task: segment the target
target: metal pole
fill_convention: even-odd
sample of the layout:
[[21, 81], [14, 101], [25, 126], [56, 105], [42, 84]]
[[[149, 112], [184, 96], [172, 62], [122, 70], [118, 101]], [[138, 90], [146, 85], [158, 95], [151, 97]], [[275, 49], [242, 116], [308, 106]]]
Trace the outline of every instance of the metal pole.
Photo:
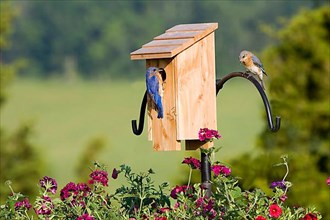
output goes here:
[[210, 198], [211, 194], [211, 166], [209, 156], [205, 153], [201, 152], [201, 172], [202, 186], [204, 190], [205, 188], [205, 196], [208, 198]]

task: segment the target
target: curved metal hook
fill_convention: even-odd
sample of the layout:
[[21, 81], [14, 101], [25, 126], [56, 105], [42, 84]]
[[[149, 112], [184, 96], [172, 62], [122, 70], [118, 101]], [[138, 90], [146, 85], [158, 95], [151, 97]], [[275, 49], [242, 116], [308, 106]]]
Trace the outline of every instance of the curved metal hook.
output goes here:
[[147, 91], [146, 91], [143, 98], [141, 105], [140, 111], [139, 124], [138, 129], [137, 127], [136, 120], [133, 120], [131, 121], [132, 125], [132, 129], [134, 134], [137, 135], [141, 135], [142, 131], [143, 131], [144, 123], [145, 112], [146, 108], [147, 100]]
[[217, 79], [216, 82], [216, 96], [222, 87], [223, 88], [224, 83], [228, 81], [230, 79], [236, 77], [240, 77], [248, 79], [249, 81], [253, 83], [258, 90], [260, 94], [264, 104], [267, 116], [269, 129], [273, 132], [277, 132], [280, 128], [281, 120], [280, 116], [276, 116], [275, 125], [273, 124], [271, 108], [267, 97], [262, 87], [258, 81], [252, 76], [247, 73], [239, 72], [233, 72], [226, 75], [226, 76], [221, 79]]

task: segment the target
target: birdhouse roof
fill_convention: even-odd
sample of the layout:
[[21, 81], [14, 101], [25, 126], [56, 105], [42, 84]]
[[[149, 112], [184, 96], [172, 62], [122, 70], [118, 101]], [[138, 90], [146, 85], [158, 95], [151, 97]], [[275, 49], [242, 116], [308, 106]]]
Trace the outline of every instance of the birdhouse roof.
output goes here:
[[183, 24], [177, 25], [165, 31], [166, 32], [156, 37], [150, 42], [145, 44], [139, 49], [135, 51], [130, 54], [132, 60], [145, 59], [171, 58], [200, 40], [216, 30], [218, 27], [218, 23], [201, 23], [197, 24]]

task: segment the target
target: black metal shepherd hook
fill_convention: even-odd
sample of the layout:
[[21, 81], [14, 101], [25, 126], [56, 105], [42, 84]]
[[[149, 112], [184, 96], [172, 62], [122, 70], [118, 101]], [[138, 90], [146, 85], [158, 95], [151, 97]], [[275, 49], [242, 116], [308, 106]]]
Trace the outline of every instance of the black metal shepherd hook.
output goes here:
[[[251, 82], [255, 85], [259, 92], [264, 103], [265, 108], [268, 121], [268, 124], [269, 128], [272, 132], [276, 132], [280, 129], [280, 125], [281, 119], [279, 116], [276, 116], [275, 125], [273, 124], [271, 108], [267, 97], [263, 89], [258, 81], [252, 76], [247, 73], [239, 72], [233, 72], [226, 75], [226, 76], [221, 79], [217, 79], [216, 82], [216, 94], [218, 94], [220, 90], [221, 89], [222, 89], [224, 84], [230, 79], [236, 77], [240, 77], [248, 79]], [[135, 135], [139, 135], [143, 132], [146, 107], [147, 101], [147, 92], [145, 92], [143, 99], [141, 104], [139, 121], [139, 125], [137, 127], [137, 122], [136, 120], [132, 120], [132, 128], [133, 132]]]
[[144, 120], [146, 107], [147, 101], [147, 92], [146, 90], [142, 101], [140, 111], [139, 124], [138, 128], [137, 125], [136, 120], [133, 120], [131, 121], [132, 125], [132, 129], [134, 134], [137, 135], [141, 135], [142, 132], [144, 127]]
[[280, 129], [280, 125], [281, 119], [279, 116], [276, 116], [275, 125], [273, 123], [272, 114], [270, 104], [264, 90], [260, 84], [254, 77], [247, 73], [239, 72], [233, 72], [226, 75], [226, 76], [221, 79], [217, 79], [216, 82], [216, 95], [223, 87], [224, 83], [228, 81], [230, 79], [236, 77], [240, 77], [248, 79], [249, 81], [253, 83], [258, 90], [260, 94], [264, 104], [266, 112], [268, 123], [269, 128], [272, 132], [276, 132]]

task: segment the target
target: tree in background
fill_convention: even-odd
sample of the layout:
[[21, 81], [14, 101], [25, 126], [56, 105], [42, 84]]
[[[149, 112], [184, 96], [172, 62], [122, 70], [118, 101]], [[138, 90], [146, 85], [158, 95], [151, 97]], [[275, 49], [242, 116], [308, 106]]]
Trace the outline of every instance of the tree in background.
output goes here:
[[20, 9], [20, 13], [15, 20], [15, 31], [12, 36], [13, 47], [6, 55], [7, 60], [20, 58], [24, 58], [28, 64], [22, 71], [22, 75], [42, 77], [65, 76], [72, 77], [72, 73], [77, 73], [86, 78], [96, 78], [100, 77], [130, 79], [139, 76], [136, 71], [144, 68], [144, 62], [130, 61], [129, 54], [153, 38], [174, 25], [188, 23], [219, 22], [219, 29], [216, 34], [217, 72], [221, 75], [231, 72], [240, 65], [237, 60], [239, 52], [243, 49], [251, 49], [260, 50], [268, 43], [268, 39], [261, 34], [258, 26], [259, 22], [272, 23], [280, 16], [287, 16], [293, 14], [299, 7], [311, 7], [313, 1], [289, 1], [285, 2], [277, 1], [152, 1], [103, 1], [99, 2], [91, 1], [13, 1], [14, 7]]
[[93, 169], [92, 162], [97, 162], [103, 164], [103, 162], [101, 161], [97, 161], [98, 156], [106, 146], [106, 140], [105, 138], [100, 136], [101, 137], [96, 137], [91, 139], [80, 156], [79, 162], [78, 163], [76, 169], [77, 178], [78, 182], [86, 182], [88, 181], [89, 175]]
[[282, 117], [281, 129], [276, 133], [271, 133], [266, 127], [260, 136], [259, 143], [262, 153], [254, 157], [246, 155], [234, 161], [238, 175], [243, 176], [245, 188], [258, 187], [267, 187], [268, 183], [277, 180], [283, 171], [271, 166], [277, 163], [281, 154], [288, 154], [290, 169], [289, 179], [295, 187], [288, 193], [288, 203], [297, 202], [301, 205], [316, 205], [318, 209], [322, 211], [325, 219], [330, 217], [329, 197], [330, 193], [330, 188], [325, 182], [330, 173], [330, 99], [330, 13], [329, 6], [313, 10], [303, 10], [289, 21], [285, 19], [282, 30], [276, 31], [271, 28], [266, 28], [269, 34], [277, 40], [277, 44], [265, 49], [262, 58], [265, 67], [269, 76], [269, 94], [272, 99], [273, 112]]
[[[40, 170], [40, 158], [30, 140], [32, 132], [31, 124], [22, 124], [17, 130], [10, 134], [0, 126], [0, 202], [2, 203], [10, 192], [9, 188], [4, 181], [11, 180], [16, 192], [21, 192], [32, 196], [37, 194], [35, 185], [37, 179], [41, 177]], [[11, 26], [14, 14], [7, 2], [0, 1], [0, 20], [1, 24], [0, 29], [0, 44], [1, 58], [0, 62], [1, 66], [0, 73], [0, 84], [1, 88], [0, 97], [0, 108], [2, 108], [7, 96], [6, 93], [6, 89], [10, 82], [14, 76], [17, 66], [16, 64], [4, 64], [2, 58], [3, 49], [9, 46], [8, 38], [11, 30]]]

